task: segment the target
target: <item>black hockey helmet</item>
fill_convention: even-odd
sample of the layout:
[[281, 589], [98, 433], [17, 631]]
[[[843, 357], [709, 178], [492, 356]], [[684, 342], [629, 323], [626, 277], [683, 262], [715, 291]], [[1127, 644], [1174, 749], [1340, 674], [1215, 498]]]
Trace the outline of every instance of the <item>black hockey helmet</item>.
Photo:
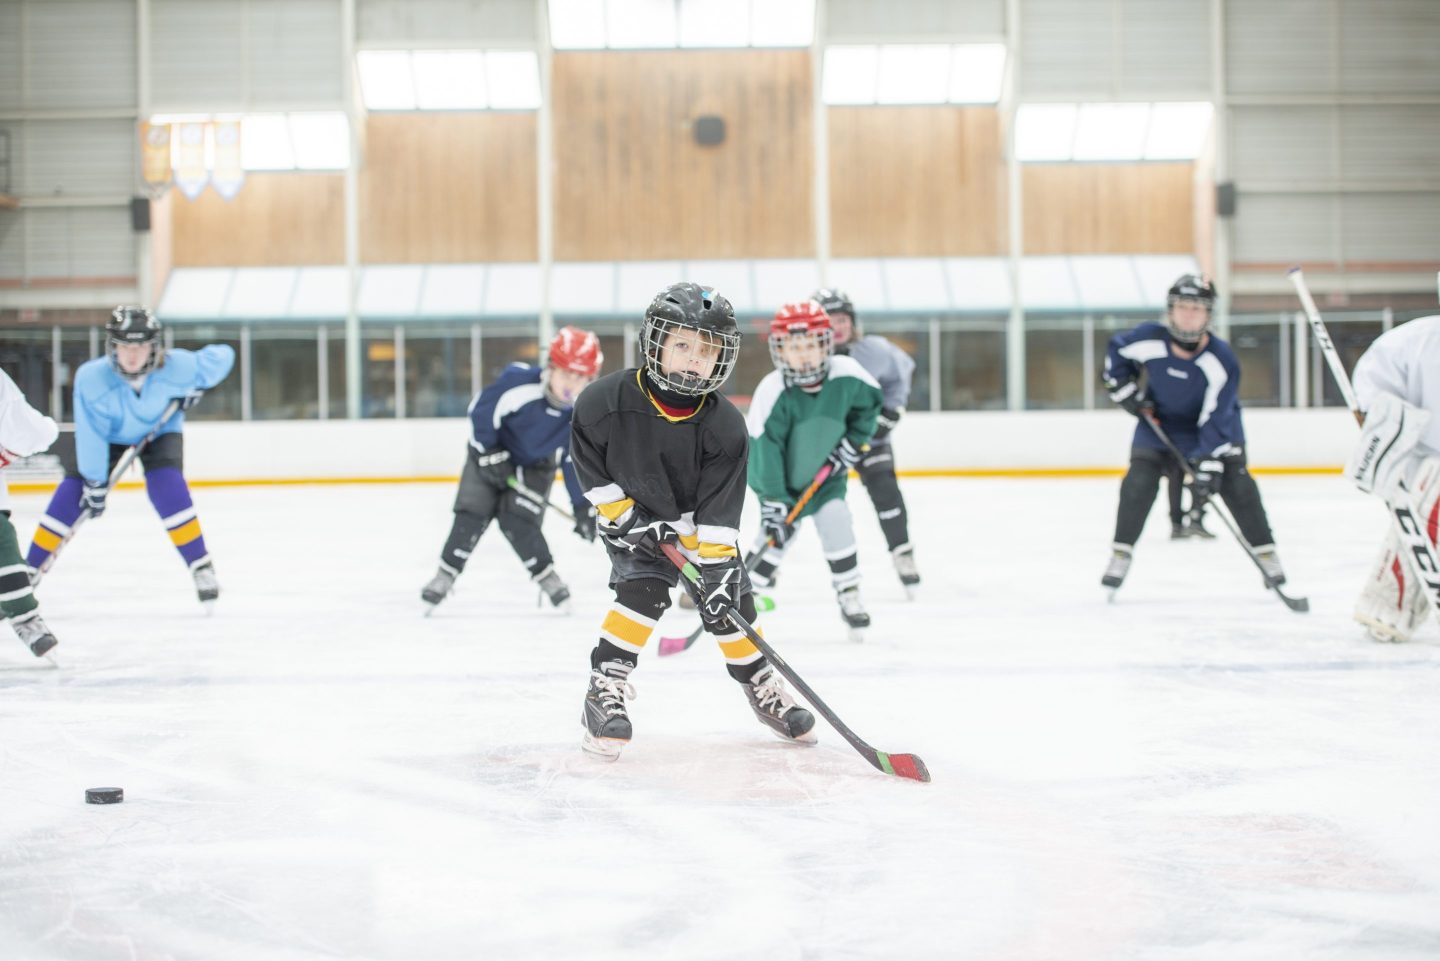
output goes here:
[[[1218, 293], [1214, 284], [1209, 278], [1199, 274], [1184, 274], [1174, 282], [1167, 293], [1166, 310], [1166, 323], [1171, 339], [1184, 348], [1192, 348], [1199, 344], [1208, 328], [1213, 315]], [[1195, 304], [1206, 308], [1206, 324], [1198, 330], [1192, 331], [1178, 329], [1173, 318], [1173, 308], [1181, 302]]]
[[[106, 352], [115, 368], [124, 376], [133, 377], [147, 373], [159, 365], [163, 354], [163, 344], [160, 339], [162, 325], [149, 309], [135, 306], [120, 306], [115, 308], [105, 325], [106, 337]], [[122, 344], [152, 344], [150, 358], [139, 371], [131, 372], [124, 371], [119, 365], [115, 348]]]
[[[639, 344], [646, 372], [653, 385], [665, 391], [685, 396], [700, 396], [714, 391], [723, 385], [733, 371], [738, 355], [741, 337], [731, 303], [712, 288], [688, 282], [674, 284], [659, 292], [646, 310], [639, 334]], [[714, 363], [706, 377], [691, 371], [675, 370], [668, 374], [664, 370], [666, 340], [669, 334], [691, 331], [699, 338], [694, 343], [714, 348]]]
[[812, 294], [810, 299], [818, 303], [832, 319], [838, 314], [847, 315], [850, 319], [850, 326], [847, 332], [843, 327], [836, 326], [836, 335], [844, 333], [843, 340], [837, 336], [835, 344], [838, 353], [848, 353], [850, 343], [861, 336], [859, 321], [852, 301], [847, 293], [837, 288], [819, 288]]

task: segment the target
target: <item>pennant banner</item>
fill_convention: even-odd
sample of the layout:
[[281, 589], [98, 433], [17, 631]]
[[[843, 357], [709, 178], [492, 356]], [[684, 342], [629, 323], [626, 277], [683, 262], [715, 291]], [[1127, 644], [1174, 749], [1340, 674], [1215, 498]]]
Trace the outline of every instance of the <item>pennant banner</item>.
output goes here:
[[146, 186], [147, 193], [153, 198], [158, 199], [168, 190], [172, 180], [171, 133], [169, 125], [143, 122], [139, 123], [142, 178]]
[[206, 162], [205, 145], [207, 124], [189, 122], [178, 125], [178, 149], [174, 174], [175, 184], [188, 199], [194, 200], [202, 193], [209, 181], [210, 175]]
[[245, 177], [241, 154], [241, 125], [239, 121], [217, 121], [212, 125], [214, 141], [214, 152], [212, 174], [212, 184], [217, 193], [228, 202], [235, 197], [243, 185]]

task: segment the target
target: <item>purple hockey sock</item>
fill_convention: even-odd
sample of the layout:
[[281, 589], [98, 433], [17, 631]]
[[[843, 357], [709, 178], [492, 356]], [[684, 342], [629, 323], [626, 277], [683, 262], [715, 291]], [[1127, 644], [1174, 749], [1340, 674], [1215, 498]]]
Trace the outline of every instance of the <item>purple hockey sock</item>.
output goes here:
[[82, 512], [81, 499], [83, 484], [80, 478], [67, 475], [57, 488], [38, 525], [26, 558], [27, 565], [37, 570], [49, 557], [68, 534], [71, 528]]
[[145, 479], [147, 493], [151, 502], [185, 563], [192, 569], [208, 559], [208, 553], [187, 483], [179, 469], [172, 467], [165, 467], [146, 472]]

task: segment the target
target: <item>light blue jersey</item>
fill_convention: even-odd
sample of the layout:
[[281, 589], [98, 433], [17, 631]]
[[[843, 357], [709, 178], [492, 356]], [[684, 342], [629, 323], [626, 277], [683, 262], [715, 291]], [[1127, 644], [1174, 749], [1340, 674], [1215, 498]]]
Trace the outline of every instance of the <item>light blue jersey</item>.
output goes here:
[[[166, 350], [162, 366], [148, 373], [139, 392], [116, 369], [108, 357], [92, 359], [78, 369], [74, 383], [75, 438], [78, 469], [87, 482], [102, 484], [108, 482], [109, 444], [132, 445], [143, 439], [155, 428], [170, 401], [196, 389], [211, 389], [226, 377], [234, 365], [234, 348], [218, 343], [194, 351], [183, 349]], [[176, 412], [159, 433], [178, 433], [183, 429], [184, 413]]]

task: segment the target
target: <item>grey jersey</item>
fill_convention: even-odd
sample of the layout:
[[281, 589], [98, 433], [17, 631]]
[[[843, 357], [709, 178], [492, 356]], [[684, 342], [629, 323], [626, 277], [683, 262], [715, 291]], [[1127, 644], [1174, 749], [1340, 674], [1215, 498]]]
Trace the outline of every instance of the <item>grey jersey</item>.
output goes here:
[[906, 407], [911, 390], [915, 361], [901, 349], [885, 338], [875, 335], [867, 335], [849, 344], [846, 353], [857, 361], [879, 384], [882, 390], [884, 406], [891, 409]]

